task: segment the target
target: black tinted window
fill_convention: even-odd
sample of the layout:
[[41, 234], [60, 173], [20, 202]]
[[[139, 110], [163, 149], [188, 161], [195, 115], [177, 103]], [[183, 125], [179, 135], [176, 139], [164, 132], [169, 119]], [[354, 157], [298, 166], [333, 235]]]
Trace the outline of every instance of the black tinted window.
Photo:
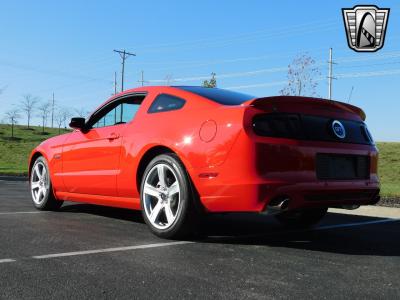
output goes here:
[[177, 86], [175, 87], [186, 91], [191, 92], [219, 103], [225, 105], [239, 105], [246, 101], [256, 98], [254, 96], [246, 94], [231, 91], [217, 88], [208, 88], [196, 86]]
[[108, 104], [102, 108], [93, 115], [88, 122], [89, 127], [97, 128], [127, 123], [133, 120], [142, 102], [145, 97], [144, 95], [135, 95], [133, 96], [129, 96], [118, 99], [112, 103]]
[[148, 111], [150, 113], [162, 112], [167, 111], [175, 110], [179, 109], [183, 107], [186, 101], [180, 98], [165, 94], [160, 94], [162, 95], [157, 96], [155, 100], [153, 102]]

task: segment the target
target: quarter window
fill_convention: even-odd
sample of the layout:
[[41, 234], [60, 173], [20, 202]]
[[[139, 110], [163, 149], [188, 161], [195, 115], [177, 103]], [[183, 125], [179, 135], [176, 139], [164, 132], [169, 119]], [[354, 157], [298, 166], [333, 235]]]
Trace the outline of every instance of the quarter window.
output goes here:
[[157, 96], [153, 103], [151, 105], [148, 111], [148, 113], [153, 113], [169, 111], [173, 110], [177, 110], [183, 107], [186, 101], [180, 98], [173, 96], [165, 94], [160, 94], [162, 95]]

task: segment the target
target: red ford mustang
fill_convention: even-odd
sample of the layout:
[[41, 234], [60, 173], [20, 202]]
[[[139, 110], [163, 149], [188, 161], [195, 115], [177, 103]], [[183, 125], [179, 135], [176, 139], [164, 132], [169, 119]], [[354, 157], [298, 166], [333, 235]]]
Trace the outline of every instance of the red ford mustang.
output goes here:
[[222, 89], [188, 86], [166, 87], [138, 87], [110, 98], [87, 118], [72, 118], [70, 125], [73, 132], [48, 139], [32, 151], [29, 168], [32, 199], [36, 208], [43, 210], [60, 208], [64, 200], [142, 210], [144, 219], [154, 234], [167, 238], [179, 238], [193, 232], [201, 214], [217, 212], [252, 212], [274, 214], [283, 224], [300, 226], [316, 224], [326, 213], [328, 207], [356, 208], [360, 205], [375, 204], [379, 199], [379, 184], [377, 174], [377, 150], [365, 123], [365, 112], [354, 106], [338, 102], [313, 98], [283, 96], [259, 98]]

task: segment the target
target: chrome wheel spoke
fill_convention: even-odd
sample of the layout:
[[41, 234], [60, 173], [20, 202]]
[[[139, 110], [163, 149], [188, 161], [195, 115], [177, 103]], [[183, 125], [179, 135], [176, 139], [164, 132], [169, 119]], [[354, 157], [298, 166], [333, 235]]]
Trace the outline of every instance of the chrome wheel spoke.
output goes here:
[[169, 196], [171, 196], [175, 194], [180, 192], [179, 190], [179, 186], [178, 181], [175, 181], [168, 189]]
[[158, 198], [160, 193], [160, 191], [155, 187], [147, 183], [145, 183], [144, 189], [144, 193], [151, 196], [156, 197]]
[[157, 166], [157, 171], [158, 175], [159, 183], [162, 187], [165, 187], [166, 186], [165, 179], [165, 169], [163, 164], [161, 164]]
[[152, 223], [156, 222], [163, 206], [160, 200], [159, 200], [152, 210], [150, 214], [149, 218]]
[[168, 225], [172, 224], [175, 218], [173, 214], [169, 204], [166, 204], [164, 208], [167, 221]]
[[39, 164], [37, 164], [34, 169], [34, 171], [36, 175], [39, 180], [42, 178], [41, 175], [41, 173], [39, 169]]
[[34, 181], [36, 182], [31, 182], [31, 187], [32, 191], [34, 189], [40, 188], [40, 184], [39, 181]]
[[41, 175], [41, 179], [43, 180], [47, 179], [46, 178], [47, 171], [45, 167], [43, 167], [42, 170]]

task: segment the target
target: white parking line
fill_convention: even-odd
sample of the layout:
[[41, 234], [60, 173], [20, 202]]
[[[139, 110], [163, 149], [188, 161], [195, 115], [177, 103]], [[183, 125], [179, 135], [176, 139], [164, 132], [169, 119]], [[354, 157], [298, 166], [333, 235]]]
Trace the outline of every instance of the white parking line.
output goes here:
[[[37, 259], [43, 259], [74, 256], [94, 254], [114, 252], [123, 251], [127, 251], [143, 249], [163, 247], [181, 245], [197, 243], [190, 241], [177, 241], [175, 242], [171, 242], [139, 245], [120, 247], [107, 248], [90, 250], [78, 251], [59, 253], [47, 254], [43, 255], [33, 256], [30, 258]], [[326, 230], [330, 229], [352, 227], [368, 225], [373, 224], [377, 224], [395, 222], [399, 222], [400, 219], [382, 219], [378, 220], [340, 224], [327, 225], [321, 226], [311, 230]], [[294, 231], [276, 232], [267, 235], [272, 235], [288, 233], [303, 232], [309, 230], [292, 230]], [[15, 259], [0, 259], [0, 263], [15, 262]], [[258, 234], [256, 235], [237, 236], [236, 238], [245, 237], [258, 237], [262, 236]], [[229, 237], [230, 240], [233, 237]]]
[[400, 221], [400, 219], [381, 219], [379, 220], [368, 221], [362, 222], [348, 223], [340, 224], [326, 225], [315, 228], [312, 230], [324, 230], [338, 228], [343, 228], [350, 227], [367, 225], [372, 224], [387, 223], [392, 222], [396, 222]]
[[18, 212], [0, 212], [0, 215], [5, 215], [20, 214], [32, 214], [43, 213], [40, 211], [18, 211], [20, 212], [16, 211]]
[[44, 255], [34, 256], [31, 258], [38, 259], [46, 259], [51, 258], [62, 257], [93, 254], [104, 253], [122, 251], [127, 251], [140, 249], [155, 248], [162, 247], [179, 245], [188, 244], [194, 243], [195, 242], [187, 241], [178, 241], [176, 242], [159, 243], [153, 244], [149, 244], [132, 246], [120, 247], [109, 248], [92, 250], [80, 251], [68, 252], [62, 253], [48, 254]]
[[0, 263], [2, 263], [15, 262], [17, 260], [11, 259], [0, 259]]

